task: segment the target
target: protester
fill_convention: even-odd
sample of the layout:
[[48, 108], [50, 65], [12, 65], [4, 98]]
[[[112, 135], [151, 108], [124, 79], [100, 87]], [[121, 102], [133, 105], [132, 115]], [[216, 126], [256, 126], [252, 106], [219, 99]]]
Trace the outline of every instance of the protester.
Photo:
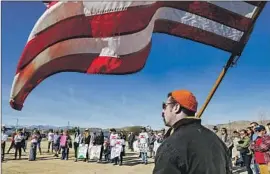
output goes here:
[[249, 137], [251, 141], [252, 141], [254, 133], [253, 129], [251, 127], [247, 127], [246, 129]]
[[213, 131], [216, 135], [220, 136], [219, 130], [217, 126], [213, 126], [212, 131], [213, 129]]
[[[61, 136], [63, 135], [64, 130], [62, 128], [60, 131], [60, 138], [61, 140]], [[58, 154], [62, 153], [61, 152], [61, 149], [60, 142], [59, 140], [59, 145]]]
[[213, 174], [226, 174], [231, 173], [231, 160], [229, 156], [229, 150], [217, 135], [210, 130], [201, 125], [201, 120], [195, 117], [195, 114], [197, 110], [197, 101], [194, 95], [190, 91], [184, 90], [178, 90], [168, 94], [167, 101], [163, 105], [163, 118], [165, 125], [172, 128], [171, 135], [162, 143], [157, 151], [153, 173], [154, 174], [183, 174], [181, 173], [190, 174], [200, 174], [204, 173]]
[[247, 170], [248, 174], [253, 174], [253, 173], [250, 166], [251, 164], [252, 156], [251, 152], [249, 148], [251, 141], [246, 130], [245, 131], [244, 129], [240, 131], [240, 135], [241, 139], [238, 143], [239, 143], [237, 146], [237, 150], [239, 150], [241, 155], [243, 159], [243, 161]]
[[60, 145], [60, 138], [61, 138], [58, 131], [55, 131], [53, 138], [54, 138], [53, 141], [53, 145], [54, 153], [55, 151], [54, 157], [58, 157]]
[[241, 141], [240, 137], [240, 133], [236, 131], [234, 131], [233, 134], [233, 138], [232, 142], [233, 141], [232, 156], [232, 162], [233, 166], [235, 166], [240, 163], [242, 163], [242, 161], [239, 161], [242, 159], [240, 155], [240, 153], [237, 149], [237, 147], [239, 143], [240, 139]]
[[95, 143], [96, 145], [100, 145], [101, 147], [100, 154], [99, 158], [97, 162], [101, 162], [102, 160], [102, 159], [104, 148], [103, 143], [104, 145], [104, 135], [102, 131], [100, 133], [96, 138]]
[[5, 151], [6, 142], [8, 138], [8, 136], [5, 132], [6, 130], [5, 126], [2, 126], [1, 141], [1, 161], [3, 162], [4, 161]]
[[76, 127], [75, 130], [74, 140], [73, 147], [74, 145], [75, 158], [75, 162], [77, 162], [78, 156], [78, 150], [80, 143], [81, 145], [82, 140], [82, 136], [79, 129]]
[[15, 148], [15, 140], [14, 139], [16, 135], [17, 129], [12, 135], [11, 142], [10, 146], [7, 152], [8, 155], [10, 151], [10, 150]]
[[26, 153], [27, 143], [27, 142], [29, 135], [27, 133], [25, 128], [23, 128], [21, 134], [23, 138], [22, 143], [22, 148], [24, 152], [25, 153]]
[[225, 143], [228, 149], [229, 149], [230, 157], [232, 157], [232, 156], [231, 152], [232, 154], [233, 143], [231, 137], [229, 137], [228, 133], [226, 128], [222, 128], [221, 131], [221, 135], [220, 136], [221, 140]]
[[36, 154], [38, 139], [38, 135], [36, 130], [34, 130], [32, 135], [31, 137], [31, 141], [29, 153], [29, 161], [35, 161], [36, 159]]
[[140, 133], [138, 138], [139, 138], [138, 140], [139, 146], [142, 162], [143, 164], [147, 164], [148, 162], [148, 157], [147, 153], [149, 146], [149, 137], [145, 127], [144, 127], [142, 128], [141, 129], [141, 133]]
[[254, 150], [254, 153], [256, 164], [260, 165], [259, 166], [259, 168], [260, 174], [269, 174], [270, 172], [268, 168], [268, 164], [270, 161], [269, 154], [270, 156], [270, 137], [268, 134], [267, 136], [266, 128], [262, 125], [260, 125], [256, 127], [255, 130], [257, 133], [257, 138], [251, 145], [251, 149]]
[[[89, 129], [85, 129], [84, 134], [82, 140], [82, 144], [87, 145], [89, 148], [91, 136], [89, 132]], [[88, 161], [89, 159], [88, 149], [87, 147], [86, 158], [85, 157], [84, 162]]]
[[[253, 172], [253, 174], [257, 174], [261, 173], [259, 171], [259, 165], [256, 163], [255, 158], [253, 153], [252, 153], [251, 168]], [[252, 133], [251, 140], [252, 140], [251, 143], [255, 141], [256, 141], [257, 137], [257, 134], [255, 129], [259, 124], [257, 122], [253, 122], [251, 123], [250, 124], [251, 129], [252, 127], [252, 131], [253, 135]]]
[[104, 154], [105, 162], [109, 162], [110, 158], [109, 160], [110, 150], [110, 145], [109, 140], [105, 140], [107, 141], [104, 141], [104, 153], [103, 151]]
[[21, 155], [22, 145], [23, 137], [21, 133], [22, 133], [21, 130], [18, 130], [17, 133], [14, 138], [15, 148], [15, 158], [14, 158], [16, 161], [17, 157], [18, 151], [19, 153], [19, 160], [21, 159]]
[[60, 139], [60, 146], [62, 150], [62, 153], [61, 160], [68, 160], [69, 158], [69, 148], [73, 147], [72, 146], [71, 138], [67, 130], [66, 129], [63, 133], [63, 134]]
[[[112, 153], [111, 149], [115, 146], [115, 142], [118, 138], [119, 140], [119, 136], [116, 132], [116, 129], [113, 128], [109, 131], [111, 132], [109, 140], [110, 142], [110, 153]], [[114, 163], [115, 161], [115, 159], [111, 158], [111, 154], [110, 157], [111, 163]]]
[[156, 136], [153, 131], [150, 132], [149, 141], [149, 148], [150, 156], [148, 157], [152, 158], [155, 157], [154, 148], [154, 144], [156, 140]]
[[48, 135], [48, 148], [47, 152], [49, 153], [50, 151], [50, 147], [53, 153], [53, 146], [54, 134], [52, 129], [50, 129]]
[[129, 149], [131, 149], [132, 153], [134, 151], [133, 146], [133, 144], [135, 140], [135, 134], [132, 132], [130, 132], [130, 137], [129, 135], [128, 140]]
[[42, 155], [41, 144], [42, 138], [41, 134], [39, 130], [37, 130], [36, 134], [37, 132], [37, 148], [39, 151], [40, 155]]
[[120, 132], [117, 137], [118, 138], [113, 140], [114, 142], [115, 140], [114, 145], [113, 147], [121, 149], [120, 150], [120, 156], [116, 156], [113, 160], [114, 160], [114, 165], [118, 165], [121, 166], [123, 162], [123, 157], [125, 154], [124, 155], [125, 141], [123, 136]]

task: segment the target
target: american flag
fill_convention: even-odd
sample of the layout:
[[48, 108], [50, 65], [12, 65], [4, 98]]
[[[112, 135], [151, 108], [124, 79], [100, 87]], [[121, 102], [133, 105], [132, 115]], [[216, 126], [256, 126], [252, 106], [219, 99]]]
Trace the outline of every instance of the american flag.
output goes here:
[[117, 1], [105, 2], [106, 1], [98, 2], [53, 2], [45, 1], [47, 8], [46, 10], [36, 23], [31, 32], [18, 64], [11, 92], [11, 98], [10, 103], [12, 107], [17, 110], [21, 110], [25, 99], [32, 89], [47, 77], [59, 72], [69, 71], [93, 74], [126, 74], [138, 72], [144, 67], [151, 48], [151, 43], [152, 33], [163, 33], [191, 40], [229, 52], [239, 54], [247, 42], [256, 19], [266, 2], [258, 1], [232, 1], [228, 2], [212, 1], [132, 1], [119, 2]]

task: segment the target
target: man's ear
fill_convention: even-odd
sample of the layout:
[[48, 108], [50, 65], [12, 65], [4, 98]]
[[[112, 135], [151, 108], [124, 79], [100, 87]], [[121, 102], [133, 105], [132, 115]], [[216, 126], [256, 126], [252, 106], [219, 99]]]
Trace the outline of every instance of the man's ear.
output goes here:
[[181, 112], [181, 105], [178, 103], [176, 103], [173, 108], [173, 111], [178, 114], [179, 113]]

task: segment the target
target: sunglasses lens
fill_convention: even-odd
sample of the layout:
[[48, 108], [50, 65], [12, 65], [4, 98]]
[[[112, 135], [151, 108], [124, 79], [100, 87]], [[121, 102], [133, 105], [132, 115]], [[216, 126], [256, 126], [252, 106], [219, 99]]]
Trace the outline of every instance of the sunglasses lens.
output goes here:
[[162, 108], [165, 109], [166, 107], [166, 105], [163, 101], [162, 106]]

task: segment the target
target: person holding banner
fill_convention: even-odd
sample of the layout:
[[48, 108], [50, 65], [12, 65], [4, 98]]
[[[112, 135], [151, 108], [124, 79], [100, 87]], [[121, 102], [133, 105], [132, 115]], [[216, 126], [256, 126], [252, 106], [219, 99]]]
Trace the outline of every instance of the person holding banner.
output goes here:
[[166, 102], [163, 103], [162, 108], [162, 115], [165, 125], [171, 127], [171, 134], [158, 148], [155, 160], [155, 166], [153, 170], [153, 174], [207, 174], [232, 174], [231, 161], [229, 154], [229, 150], [216, 134], [201, 124], [201, 120], [195, 116], [198, 104], [195, 96], [190, 91], [184, 90], [177, 90], [168, 94]]
[[[85, 146], [86, 144], [88, 148], [90, 144], [90, 142], [91, 136], [88, 129], [85, 129], [83, 139], [82, 137], [82, 142]], [[88, 149], [86, 153], [86, 159], [85, 157], [84, 162], [88, 161], [89, 159]]]
[[149, 147], [149, 137], [145, 127], [141, 128], [141, 133], [140, 133], [138, 138], [138, 142], [140, 153], [140, 155], [142, 159], [142, 163], [144, 163], [146, 165], [148, 162], [148, 158], [147, 154]]
[[99, 160], [96, 162], [101, 162], [102, 160], [103, 153], [104, 149], [104, 144], [103, 146], [104, 142], [104, 135], [102, 130], [101, 130], [99, 135], [96, 137], [95, 142], [96, 145], [101, 146], [100, 155]]
[[77, 162], [78, 156], [78, 150], [80, 143], [81, 145], [82, 138], [79, 128], [75, 127], [74, 144], [73, 142], [74, 147], [75, 157], [75, 162]]
[[110, 144], [110, 151], [111, 151], [110, 155], [111, 153], [110, 158], [112, 164], [114, 161], [114, 157], [112, 157], [112, 148], [114, 147], [116, 142], [115, 142], [117, 138], [118, 140], [118, 134], [116, 133], [116, 129], [112, 128], [110, 131], [110, 133], [111, 131], [109, 140]]
[[112, 148], [111, 153], [111, 157], [114, 161], [114, 162], [113, 166], [114, 165], [120, 164], [118, 165], [121, 166], [123, 162], [124, 149], [125, 145], [125, 140], [121, 136], [119, 133], [116, 140], [115, 138], [114, 145]]

